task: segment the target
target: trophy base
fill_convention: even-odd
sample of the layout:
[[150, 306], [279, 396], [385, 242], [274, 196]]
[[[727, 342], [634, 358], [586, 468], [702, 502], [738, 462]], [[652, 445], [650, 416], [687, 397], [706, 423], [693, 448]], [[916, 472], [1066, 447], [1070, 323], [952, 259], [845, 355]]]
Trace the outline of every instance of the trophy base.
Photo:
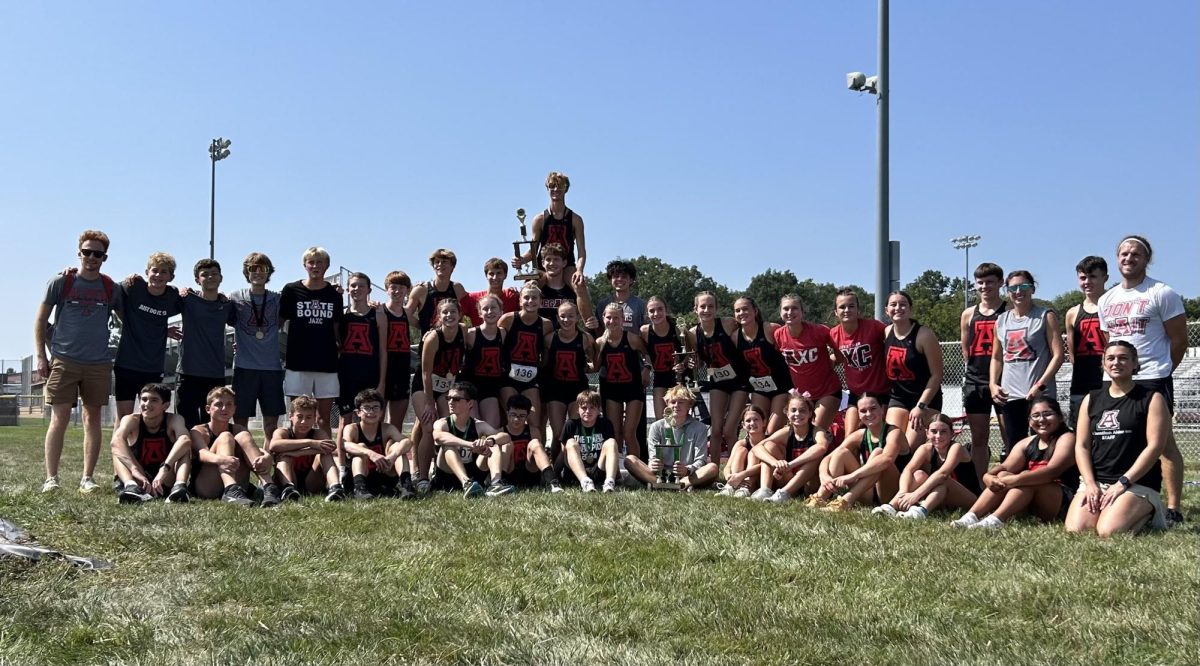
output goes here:
[[683, 485], [678, 482], [670, 482], [656, 481], [647, 484], [647, 489], [654, 491], [680, 491], [683, 489]]
[[518, 272], [513, 278], [515, 282], [524, 283], [531, 280], [538, 280], [541, 275], [537, 272]]

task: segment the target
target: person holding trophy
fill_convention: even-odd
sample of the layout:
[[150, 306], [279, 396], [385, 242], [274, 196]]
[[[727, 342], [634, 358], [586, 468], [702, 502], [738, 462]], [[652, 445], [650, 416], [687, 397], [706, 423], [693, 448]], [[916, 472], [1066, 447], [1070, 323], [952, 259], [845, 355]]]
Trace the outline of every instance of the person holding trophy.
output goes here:
[[675, 385], [666, 391], [666, 406], [664, 417], [651, 424], [648, 433], [647, 462], [643, 462], [635, 455], [625, 456], [625, 467], [633, 477], [654, 489], [689, 490], [708, 487], [716, 481], [718, 474], [718, 464], [708, 460], [708, 427], [690, 415], [697, 398], [685, 385]]

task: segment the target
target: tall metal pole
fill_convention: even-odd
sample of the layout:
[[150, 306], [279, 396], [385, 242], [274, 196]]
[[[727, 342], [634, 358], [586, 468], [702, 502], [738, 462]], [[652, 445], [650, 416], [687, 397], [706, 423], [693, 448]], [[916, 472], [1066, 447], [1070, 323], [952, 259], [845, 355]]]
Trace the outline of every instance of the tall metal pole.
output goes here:
[[884, 320], [884, 307], [890, 287], [889, 176], [889, 98], [890, 82], [888, 48], [889, 31], [888, 18], [888, 0], [879, 0], [878, 41], [878, 87], [877, 91], [878, 121], [877, 254], [877, 274], [875, 308], [875, 319]]
[[[215, 172], [216, 159], [214, 154], [211, 159], [212, 167], [211, 193], [210, 210], [210, 259], [215, 259]], [[216, 140], [212, 144], [216, 146]]]
[[969, 307], [970, 266], [969, 257], [970, 246], [965, 247], [965, 256], [964, 277], [965, 281], [964, 288], [964, 310]]

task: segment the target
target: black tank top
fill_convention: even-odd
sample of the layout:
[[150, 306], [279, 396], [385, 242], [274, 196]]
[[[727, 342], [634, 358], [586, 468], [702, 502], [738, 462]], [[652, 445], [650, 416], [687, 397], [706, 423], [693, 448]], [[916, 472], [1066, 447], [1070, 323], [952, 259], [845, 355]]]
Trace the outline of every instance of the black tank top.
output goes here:
[[[556, 289], [547, 285], [542, 287], [542, 305], [539, 309], [539, 315], [549, 320], [556, 331], [560, 326], [557, 315], [558, 307], [565, 302], [577, 303], [577, 295], [573, 288], [567, 283], [561, 288]], [[585, 318], [587, 314], [581, 313]]]
[[921, 394], [928, 384], [931, 374], [927, 359], [917, 348], [918, 333], [921, 327], [920, 323], [914, 320], [911, 330], [903, 340], [895, 336], [894, 325], [885, 340], [886, 362], [886, 375], [892, 383], [891, 391], [892, 395], [910, 402], [918, 401]]
[[606, 342], [602, 345], [598, 360], [600, 364], [600, 381], [609, 384], [642, 386], [641, 377], [641, 367], [639, 353], [633, 349], [629, 342], [629, 332], [621, 331], [621, 340], [614, 347]]
[[392, 362], [402, 365], [411, 363], [411, 341], [409, 331], [409, 323], [407, 315], [403, 310], [399, 315], [394, 314], [385, 307], [384, 309], [388, 324], [386, 349], [389, 356], [389, 373]]
[[788, 460], [793, 460], [801, 455], [815, 444], [815, 436], [816, 428], [810, 425], [809, 430], [803, 440], [796, 437], [794, 429], [789, 428], [789, 435], [787, 443], [787, 454]]
[[1103, 382], [1103, 371], [1101, 363], [1104, 347], [1104, 334], [1100, 327], [1098, 312], [1086, 313], [1081, 306], [1073, 326], [1074, 347], [1072, 351], [1072, 376], [1070, 390], [1070, 395], [1080, 395], [1100, 388]]
[[544, 343], [544, 331], [543, 318], [539, 316], [533, 324], [525, 324], [518, 313], [513, 318], [502, 345], [503, 359], [506, 368], [514, 364], [533, 366], [540, 365], [542, 348]]
[[526, 454], [528, 445], [532, 438], [530, 427], [527, 423], [522, 432], [514, 435], [511, 431], [505, 430], [510, 436], [512, 443], [512, 457], [516, 462], [517, 465], [521, 465], [526, 458]]
[[737, 378], [744, 378], [748, 376], [748, 370], [744, 360], [731, 337], [727, 334], [721, 321], [717, 320], [714, 326], [714, 332], [711, 336], [707, 336], [699, 324], [694, 327], [693, 332], [696, 339], [698, 356], [710, 370], [730, 366]]
[[551, 377], [554, 381], [564, 383], [577, 383], [586, 381], [587, 363], [587, 357], [584, 347], [584, 334], [577, 332], [573, 340], [568, 342], [561, 339], [560, 335], [557, 331], [551, 337], [547, 359], [551, 372]]
[[[168, 435], [165, 415], [159, 430], [153, 432], [148, 429], [144, 419], [139, 419], [139, 427], [138, 434], [132, 448], [137, 461], [143, 468], [156, 467], [165, 462], [169, 453]], [[210, 435], [210, 444], [212, 439]]]
[[355, 425], [357, 432], [357, 442], [361, 445], [380, 455], [386, 455], [384, 450], [383, 429], [382, 423], [378, 426], [374, 438], [368, 441], [365, 437], [361, 424], [357, 423]]
[[495, 337], [489, 340], [485, 336], [480, 326], [475, 326], [474, 346], [466, 352], [466, 358], [464, 366], [464, 375], [473, 380], [494, 381], [504, 376], [501, 350], [503, 342], [503, 331], [497, 331]]
[[1007, 302], [1002, 300], [1000, 306], [990, 315], [982, 314], [979, 303], [975, 306], [967, 328], [967, 338], [966, 342], [967, 354], [964, 383], [968, 386], [988, 386], [990, 379], [990, 365], [993, 345], [995, 337], [995, 326], [998, 316], [1007, 309]]
[[380, 341], [375, 308], [371, 308], [366, 314], [354, 314], [347, 308], [340, 323], [341, 343], [339, 359], [339, 368], [341, 372], [361, 376], [377, 375], [379, 371], [379, 357]]
[[[479, 437], [475, 419], [468, 416], [468, 424], [465, 430], [460, 430], [455, 427], [453, 417], [447, 417], [447, 426], [453, 435], [468, 442], [475, 442]], [[474, 458], [475, 454], [470, 448], [464, 448], [454, 447], [454, 450], [463, 462], [469, 462]]]
[[669, 330], [665, 336], [659, 336], [655, 331], [652, 323], [648, 328], [647, 350], [650, 357], [653, 370], [657, 374], [674, 373], [674, 354], [682, 351], [675, 320], [668, 317]]
[[[982, 491], [979, 485], [979, 481], [972, 459], [968, 458], [957, 464], [951, 472], [951, 479], [956, 480], [967, 489], [978, 496]], [[930, 473], [939, 469], [945, 464], [945, 460], [939, 453], [935, 447], [931, 446], [931, 454]]]
[[[1023, 454], [1026, 460], [1026, 469], [1030, 471], [1036, 470], [1048, 465], [1056, 449], [1057, 442], [1043, 449], [1038, 446], [1039, 438], [1035, 436], [1030, 438], [1023, 450]], [[1078, 486], [1079, 477], [1077, 468], [1072, 457], [1067, 468], [1059, 476], [1055, 481], [1073, 490]]]
[[[767, 341], [765, 334], [765, 325], [760, 325], [753, 340], [747, 340], [741, 330], [737, 332], [736, 345], [748, 368], [752, 389], [764, 392], [779, 390], [786, 391], [793, 387], [790, 374], [782, 354], [774, 345]], [[763, 387], [763, 380], [769, 377], [775, 388]]]
[[[1098, 482], [1109, 484], [1117, 482], [1120, 476], [1126, 473], [1147, 445], [1147, 417], [1153, 393], [1141, 385], [1135, 385], [1130, 392], [1119, 398], [1113, 398], [1105, 387], [1091, 392], [1088, 416], [1091, 426], [1091, 454], [1095, 478]], [[1151, 469], [1135, 483], [1160, 491], [1162, 479], [1160, 461], [1156, 458]]]
[[565, 264], [573, 267], [576, 263], [574, 252], [575, 236], [573, 225], [574, 212], [565, 207], [563, 219], [555, 219], [548, 208], [543, 211], [541, 233], [537, 239], [540, 248], [550, 243], [557, 243], [563, 246], [567, 254]]
[[895, 428], [891, 424], [885, 423], [881, 431], [881, 437], [877, 440], [873, 440], [870, 428], [864, 427], [864, 436], [860, 445], [858, 454], [860, 464], [866, 464], [872, 452], [877, 449], [883, 448], [886, 444], [888, 433]]
[[435, 331], [438, 338], [439, 345], [434, 357], [433, 368], [433, 374], [444, 377], [451, 376], [456, 376], [461, 373], [465, 347], [465, 327], [459, 323], [457, 334], [453, 340], [447, 340], [444, 331], [439, 328]]
[[448, 298], [458, 298], [452, 281], [447, 290], [441, 291], [436, 290], [433, 280], [425, 283], [427, 290], [426, 295], [418, 313], [418, 325], [421, 332], [425, 333], [433, 326], [438, 304]]

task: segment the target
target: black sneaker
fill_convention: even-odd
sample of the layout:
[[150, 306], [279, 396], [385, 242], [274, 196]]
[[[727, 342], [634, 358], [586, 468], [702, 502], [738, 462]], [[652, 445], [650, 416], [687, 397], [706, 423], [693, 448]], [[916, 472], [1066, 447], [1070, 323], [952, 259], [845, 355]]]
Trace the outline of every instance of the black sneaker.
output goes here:
[[263, 486], [262, 491], [261, 507], [271, 507], [276, 506], [281, 503], [280, 487], [273, 483], [268, 483]]
[[353, 495], [354, 499], [359, 500], [371, 500], [375, 498], [375, 495], [368, 489], [364, 483], [356, 483], [354, 488]]
[[294, 485], [288, 484], [282, 488], [281, 495], [281, 500], [288, 501], [297, 502], [301, 500], [301, 495]]
[[173, 486], [166, 499], [166, 503], [188, 503], [190, 499], [190, 494], [185, 484], [178, 483]]
[[117, 475], [113, 475], [112, 488], [113, 492], [119, 494], [124, 490], [124, 484]]
[[339, 502], [345, 500], [346, 494], [341, 484], [335, 484], [329, 488], [325, 500], [327, 502]]
[[231, 503], [246, 507], [254, 506], [254, 501], [248, 497], [244, 488], [239, 484], [234, 484], [225, 488], [222, 494], [221, 501]]
[[1182, 513], [1177, 509], [1171, 509], [1169, 508], [1165, 510], [1165, 519], [1167, 528], [1173, 528], [1181, 525], [1185, 522]]
[[118, 502], [121, 504], [142, 504], [150, 501], [154, 498], [149, 493], [145, 493], [136, 486], [124, 487], [118, 495]]

